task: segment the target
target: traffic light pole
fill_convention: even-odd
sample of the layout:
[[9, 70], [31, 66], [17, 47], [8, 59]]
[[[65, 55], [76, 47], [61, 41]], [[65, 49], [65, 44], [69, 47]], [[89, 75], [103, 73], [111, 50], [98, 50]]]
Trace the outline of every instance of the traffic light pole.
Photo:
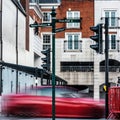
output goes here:
[[108, 32], [108, 18], [105, 18], [105, 83], [106, 87], [105, 98], [105, 115], [106, 119], [107, 119], [109, 111], [108, 108], [108, 95], [109, 81], [109, 59], [108, 55], [109, 49], [109, 45]]
[[55, 29], [56, 25], [55, 27], [56, 23], [56, 15], [55, 10], [53, 7], [51, 15], [52, 17], [52, 120], [55, 120]]

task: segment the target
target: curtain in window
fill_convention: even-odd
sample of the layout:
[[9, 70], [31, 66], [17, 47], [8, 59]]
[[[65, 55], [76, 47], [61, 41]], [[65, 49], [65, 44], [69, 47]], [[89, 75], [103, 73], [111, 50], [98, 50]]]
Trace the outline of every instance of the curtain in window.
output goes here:
[[78, 35], [74, 35], [74, 49], [78, 49]]
[[105, 11], [105, 17], [108, 17], [109, 19], [109, 27], [115, 27], [116, 25], [116, 11]]
[[115, 35], [111, 35], [111, 49], [116, 49], [116, 36]]
[[[72, 12], [68, 12], [68, 19], [71, 19], [72, 17]], [[68, 27], [72, 27], [72, 24], [74, 23], [68, 23]]]
[[51, 42], [50, 44], [51, 39], [51, 35], [47, 34], [44, 34], [43, 37], [43, 49], [47, 49], [51, 47]]
[[115, 12], [113, 12], [115, 11], [111, 12], [111, 26], [116, 26], [115, 21]]
[[72, 49], [72, 35], [68, 35], [68, 49]]
[[[74, 12], [74, 19], [79, 19], [79, 13], [78, 12]], [[76, 27], [79, 26], [79, 23], [74, 23], [75, 28]]]

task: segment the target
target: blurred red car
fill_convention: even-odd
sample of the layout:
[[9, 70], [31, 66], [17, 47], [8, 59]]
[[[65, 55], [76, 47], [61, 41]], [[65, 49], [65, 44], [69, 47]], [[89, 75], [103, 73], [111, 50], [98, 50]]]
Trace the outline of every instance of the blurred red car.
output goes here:
[[[31, 117], [52, 117], [52, 87], [50, 86], [41, 86], [39, 87], [33, 87], [25, 90], [25, 93], [20, 94], [8, 95], [3, 97], [2, 102], [2, 113], [8, 115], [26, 116]], [[55, 93], [56, 99], [55, 97], [56, 112], [55, 116], [58, 118], [103, 118], [104, 116], [104, 101], [95, 101], [94, 99], [90, 98], [83, 98], [83, 94], [80, 94], [77, 89], [71, 87], [65, 86], [56, 86], [55, 89]]]

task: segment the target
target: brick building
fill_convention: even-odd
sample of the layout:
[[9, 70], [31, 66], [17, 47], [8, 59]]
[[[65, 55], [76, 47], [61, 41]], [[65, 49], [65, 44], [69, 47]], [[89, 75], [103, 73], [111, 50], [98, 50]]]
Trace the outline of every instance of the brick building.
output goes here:
[[[42, 0], [39, 1], [39, 5], [43, 14], [42, 24], [43, 23], [47, 23], [51, 22], [51, 17], [50, 13], [54, 2], [54, 7], [56, 10], [56, 19], [63, 19], [67, 18], [68, 19], [72, 18], [75, 19], [81, 19], [81, 23], [56, 23], [56, 29], [59, 28], [65, 28], [65, 31], [59, 32], [56, 33], [55, 37], [56, 37], [55, 41], [56, 53], [56, 74], [64, 79], [70, 84], [84, 85], [93, 86], [93, 70], [94, 66], [93, 59], [93, 52], [90, 48], [89, 46], [91, 43], [89, 36], [93, 34], [90, 30], [89, 27], [94, 25], [94, 1], [92, 0], [65, 0], [57, 1], [57, 0], [50, 3], [49, 2], [49, 1], [44, 2], [44, 5]], [[42, 27], [40, 33], [41, 31], [41, 37], [43, 45], [43, 49], [50, 48], [52, 48], [52, 36], [51, 27]]]
[[[116, 85], [119, 75], [120, 64], [119, 60], [120, 60], [119, 56], [120, 46], [119, 38], [120, 40], [119, 33], [120, 33], [119, 28], [120, 24], [119, 19], [120, 14], [119, 4], [119, 0], [113, 1], [115, 0], [101, 0], [87, 0], [48, 0], [42, 1], [44, 0], [39, 0], [38, 3], [43, 16], [41, 19], [42, 24], [43, 23], [51, 23], [51, 11], [53, 7], [53, 5], [56, 11], [56, 19], [63, 19], [68, 18], [81, 19], [81, 23], [56, 23], [56, 29], [59, 28], [65, 28], [65, 30], [61, 32], [57, 32], [55, 35], [55, 44], [56, 56], [55, 54], [56, 62], [56, 74], [68, 82], [68, 84], [87, 85], [89, 89], [89, 90], [94, 91], [94, 98], [100, 98], [104, 97], [103, 86], [105, 82], [105, 57], [104, 48], [105, 50], [104, 23], [105, 23], [104, 19], [106, 16], [109, 17], [110, 24], [109, 29], [110, 42], [109, 59], [109, 79], [110, 85]], [[94, 44], [92, 40], [91, 41], [89, 37], [94, 34], [90, 31], [89, 27], [99, 24], [100, 23], [104, 24], [103, 25], [103, 54], [98, 54], [90, 48], [90, 44]], [[52, 31], [51, 27], [43, 27], [39, 28], [39, 36], [41, 40], [42, 48], [43, 50], [47, 48], [52, 48]]]

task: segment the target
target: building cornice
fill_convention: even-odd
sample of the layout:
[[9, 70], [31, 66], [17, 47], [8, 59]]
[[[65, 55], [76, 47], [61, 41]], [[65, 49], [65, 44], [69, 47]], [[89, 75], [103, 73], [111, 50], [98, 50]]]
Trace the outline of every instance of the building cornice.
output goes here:
[[18, 9], [26, 16], [26, 13], [24, 9], [20, 3], [21, 2], [19, 2], [15, 0], [11, 0]]
[[40, 5], [42, 9], [52, 9], [54, 6], [55, 9], [59, 7], [57, 6], [60, 6], [60, 3], [55, 3], [57, 4], [53, 3], [55, 4], [49, 4], [51, 3], [43, 4], [44, 3], [41, 4], [40, 2], [39, 7]]
[[36, 3], [30, 3], [29, 5], [29, 9], [33, 9], [39, 17], [40, 18], [44, 17], [43, 16], [42, 11], [40, 9], [38, 4]]

